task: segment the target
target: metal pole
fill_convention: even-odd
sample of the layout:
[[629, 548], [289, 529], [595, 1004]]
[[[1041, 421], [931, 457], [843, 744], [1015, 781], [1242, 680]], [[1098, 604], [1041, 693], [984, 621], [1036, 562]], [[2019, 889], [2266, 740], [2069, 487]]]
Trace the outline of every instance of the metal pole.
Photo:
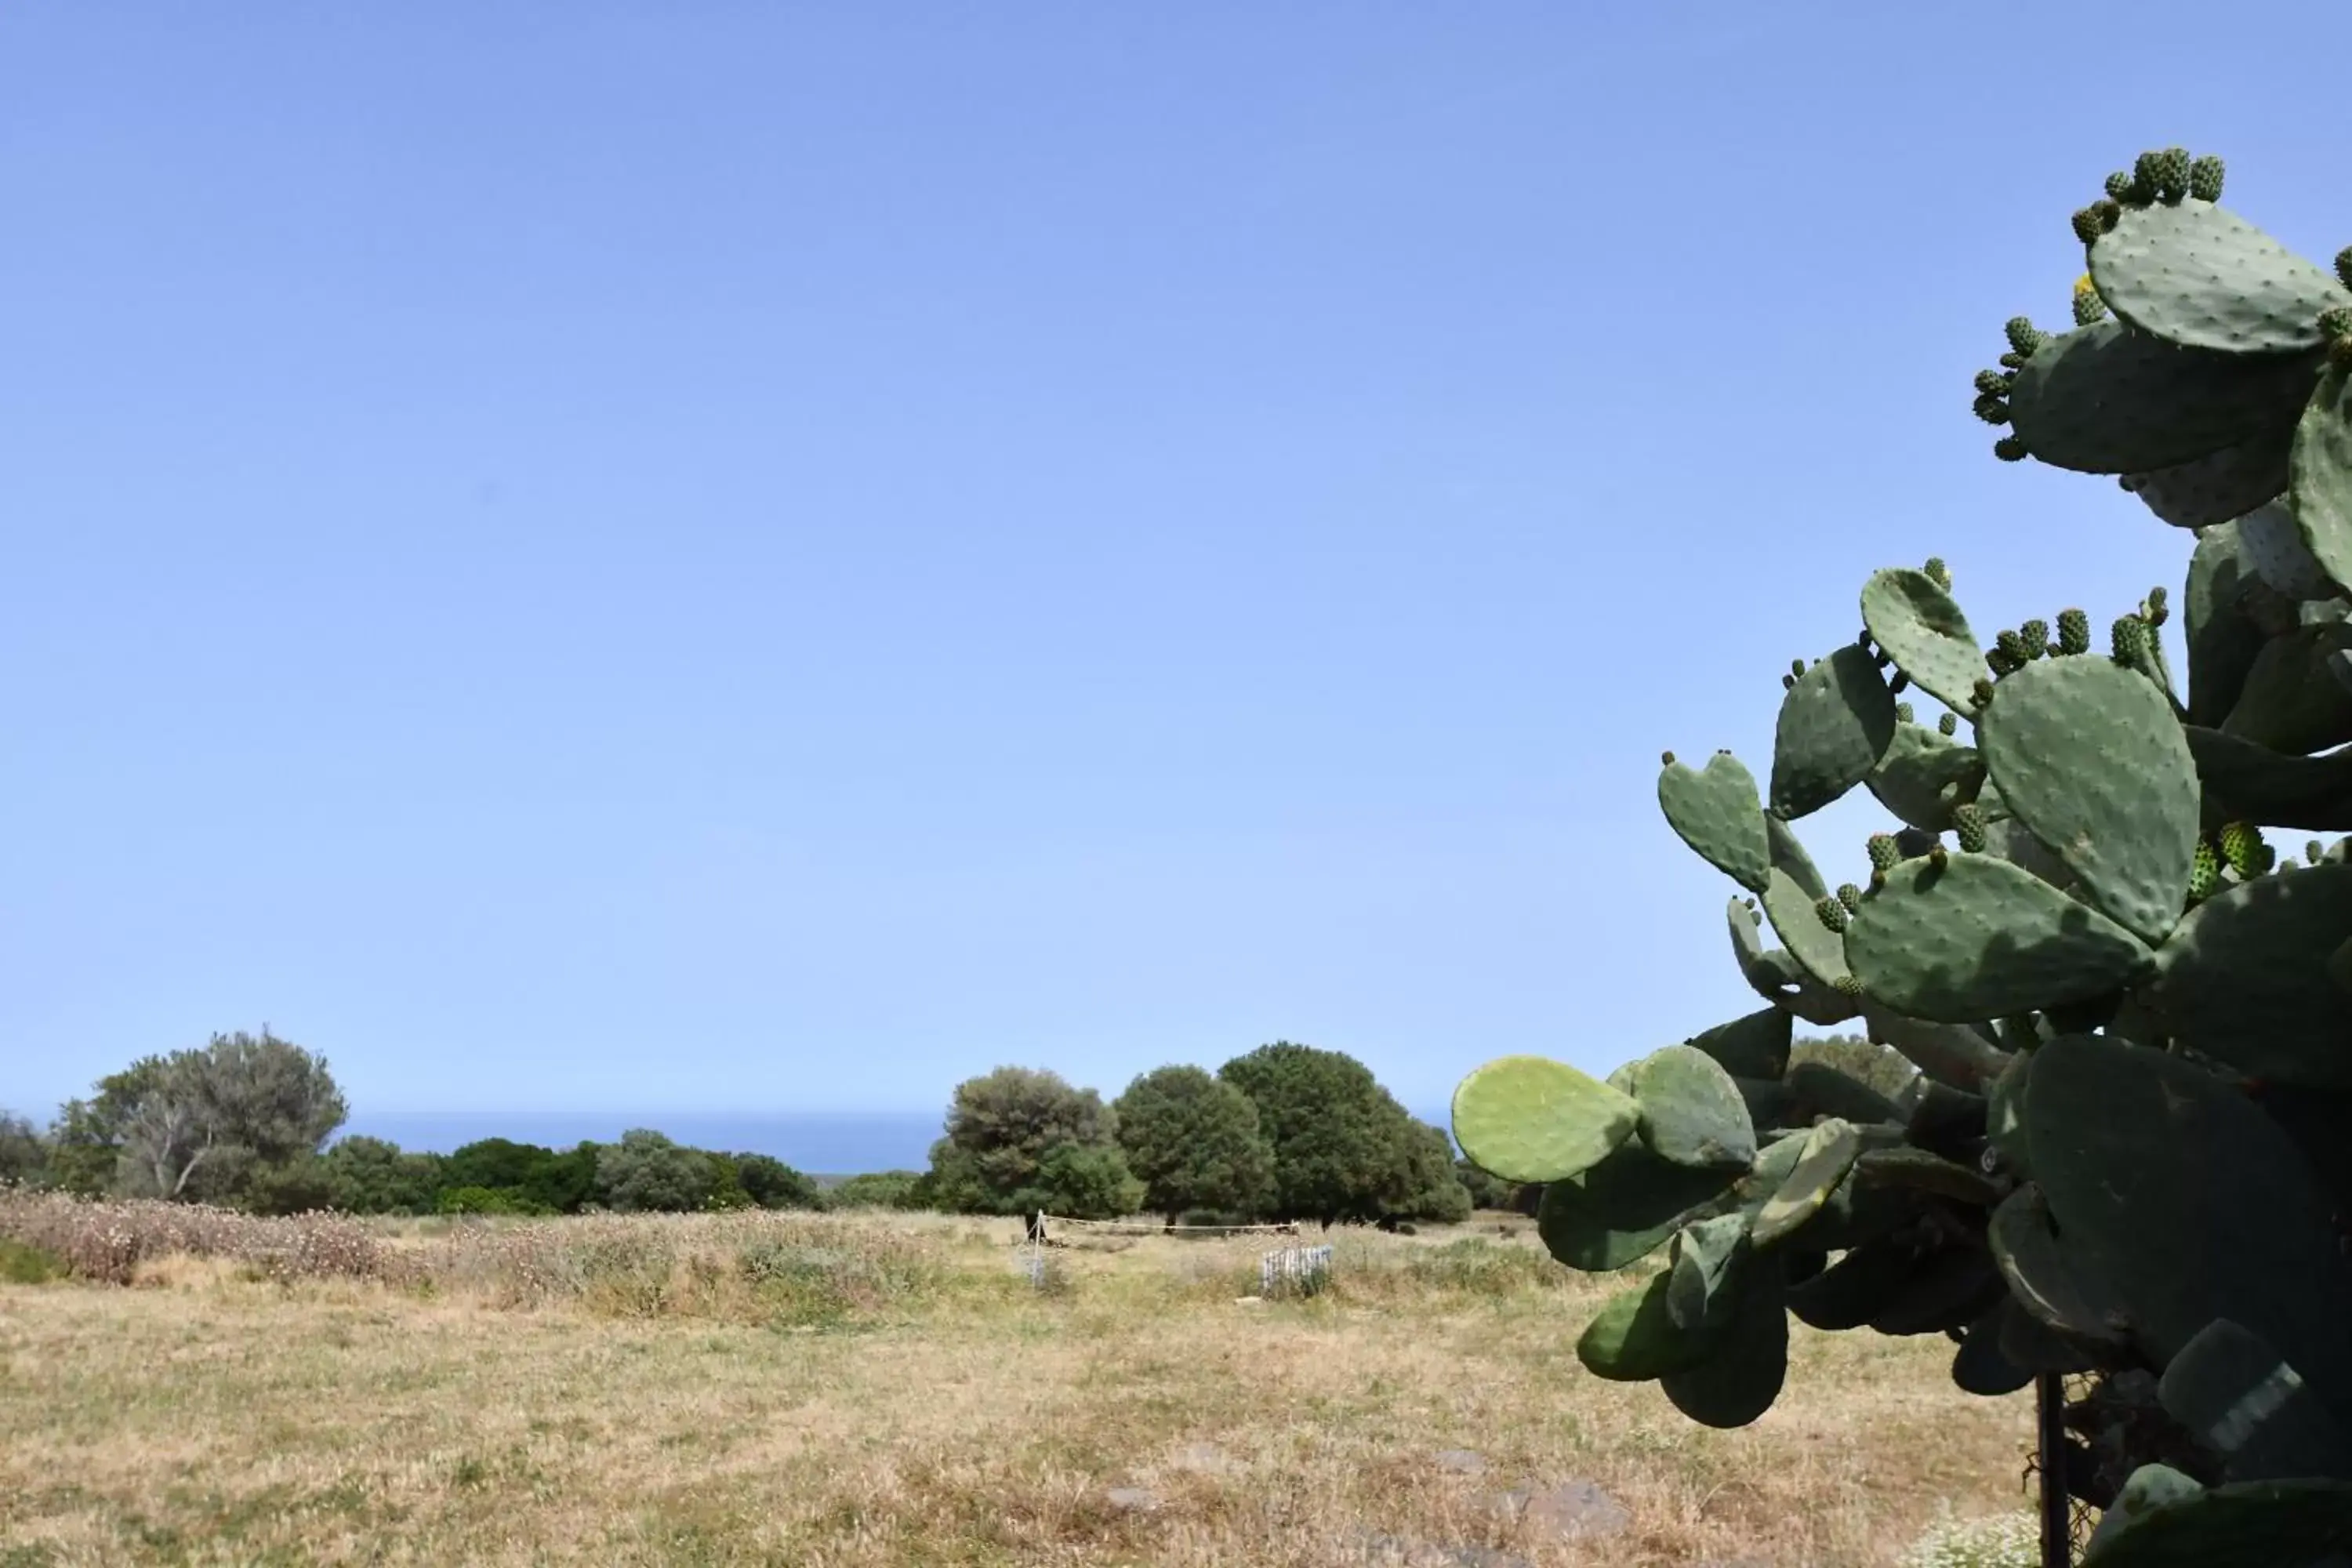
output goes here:
[[2037, 1375], [2037, 1437], [2042, 1530], [2042, 1562], [2044, 1568], [2073, 1568], [2072, 1512], [2065, 1474], [2064, 1389], [2062, 1376], [2047, 1373]]

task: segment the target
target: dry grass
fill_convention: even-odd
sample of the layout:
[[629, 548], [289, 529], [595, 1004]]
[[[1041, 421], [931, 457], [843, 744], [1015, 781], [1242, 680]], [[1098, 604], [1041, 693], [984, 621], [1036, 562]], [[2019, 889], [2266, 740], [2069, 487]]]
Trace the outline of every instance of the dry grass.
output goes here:
[[[1128, 1564], [1315, 1568], [1367, 1562], [1366, 1537], [1500, 1548], [1538, 1564], [1888, 1564], [1947, 1506], [1963, 1516], [2016, 1510], [2030, 1414], [2021, 1400], [1972, 1400], [1949, 1387], [1947, 1342], [1798, 1332], [1790, 1391], [1754, 1427], [1717, 1434], [1682, 1420], [1654, 1387], [1594, 1381], [1575, 1362], [1574, 1335], [1612, 1282], [1553, 1267], [1518, 1226], [1418, 1237], [1343, 1235], [1333, 1289], [1309, 1301], [1250, 1304], [1256, 1242], [1160, 1240], [1058, 1256], [1056, 1289], [1037, 1292], [1013, 1268], [1017, 1225], [892, 1216], [749, 1215], [363, 1227], [375, 1268], [322, 1275], [257, 1264], [233, 1247], [142, 1256], [127, 1289], [72, 1281], [0, 1286], [0, 1568], [108, 1563]], [[1546, 1542], [1492, 1510], [1498, 1491], [1570, 1479], [1595, 1480], [1633, 1514], [1626, 1532], [1599, 1542]], [[1485, 1456], [1483, 1477], [1443, 1469], [1430, 1455], [1460, 1447]], [[1109, 1491], [1147, 1489], [1156, 1506], [1123, 1510]]]

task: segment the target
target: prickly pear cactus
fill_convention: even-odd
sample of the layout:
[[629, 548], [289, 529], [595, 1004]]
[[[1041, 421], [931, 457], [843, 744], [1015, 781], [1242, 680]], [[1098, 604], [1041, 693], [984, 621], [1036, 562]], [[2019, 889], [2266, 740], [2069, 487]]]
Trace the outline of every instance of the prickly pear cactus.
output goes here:
[[[1508, 1058], [1471, 1073], [1454, 1095], [1454, 1129], [1467, 1157], [1503, 1179], [1546, 1183], [1539, 1230], [1559, 1260], [1584, 1271], [1652, 1266], [1584, 1331], [1578, 1354], [1598, 1376], [1649, 1382], [1696, 1421], [1735, 1427], [1769, 1408], [1788, 1373], [1790, 1316], [1815, 1330], [1948, 1335], [1960, 1389], [1998, 1396], [2054, 1372], [2100, 1380], [2063, 1459], [2070, 1489], [2106, 1511], [2086, 1561], [2099, 1568], [2182, 1563], [2317, 1568], [2352, 1564], [2352, 864], [2342, 838], [2281, 858], [2260, 830], [2352, 831], [2352, 250], [2317, 267], [2220, 205], [2221, 161], [2170, 148], [2144, 155], [2072, 220], [2087, 258], [2064, 332], [2011, 319], [2000, 364], [1973, 381], [1977, 416], [2008, 427], [1996, 456], [2105, 476], [2195, 542], [2179, 604], [2187, 685], [2175, 680], [2160, 634], [2176, 603], [2161, 588], [2113, 619], [2103, 648], [2080, 606], [1987, 636], [1970, 624], [1942, 561], [1876, 572], [1860, 591], [1864, 636], [1784, 679], [1769, 790], [1726, 752], [1697, 771], [1669, 760], [1659, 795], [1676, 832], [1737, 884], [1727, 912], [1736, 962], [1764, 1005], [1594, 1080], [1564, 1064]], [[1792, 1025], [1856, 1019], [1920, 1070], [1896, 1100], [1817, 1062], [1790, 1068]], [[1832, 890], [1790, 825], [1861, 785], [1897, 820], [1846, 858], [1856, 881]]]

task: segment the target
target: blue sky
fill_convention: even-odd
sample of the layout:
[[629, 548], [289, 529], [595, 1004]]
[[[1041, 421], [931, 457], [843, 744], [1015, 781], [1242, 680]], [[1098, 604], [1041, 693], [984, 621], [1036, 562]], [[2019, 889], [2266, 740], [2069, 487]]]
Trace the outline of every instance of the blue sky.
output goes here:
[[[1535, 1049], [1600, 1069], [1754, 1006], [1725, 952], [1722, 880], [1678, 847], [1654, 805], [1658, 752], [1732, 746], [1763, 773], [1785, 664], [1851, 638], [1867, 571], [1944, 553], [1979, 626], [2084, 604], [2101, 623], [2184, 568], [2189, 542], [2104, 481], [1996, 464], [1967, 403], [2012, 312], [2061, 325], [2080, 258], [2065, 218], [2140, 147], [2179, 142], [2231, 159], [2229, 204], [2316, 258], [2349, 240], [2336, 130], [2318, 98], [2282, 89], [2279, 38], [2326, 36], [2333, 6], [2241, 8], [2144, 5], [2118, 30], [2107, 7], [1551, 5], [100, 6], [23, 0], [1, 13], [0, 633], [11, 758], [0, 779], [0, 1101], [40, 1111], [132, 1057], [260, 1023], [327, 1054], [356, 1105], [377, 1110], [929, 1110], [967, 1074], [1020, 1061], [1115, 1091], [1136, 1071], [1290, 1038], [1353, 1051], [1420, 1107], [1491, 1054]], [[1872, 812], [1841, 805], [1805, 827], [1824, 868], [1852, 874]]]

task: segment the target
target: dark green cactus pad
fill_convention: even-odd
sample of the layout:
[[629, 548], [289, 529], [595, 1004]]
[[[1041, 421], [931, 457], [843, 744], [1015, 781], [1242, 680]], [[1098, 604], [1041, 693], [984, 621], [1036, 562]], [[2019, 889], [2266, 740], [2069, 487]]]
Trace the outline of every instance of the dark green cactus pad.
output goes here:
[[1771, 859], [1764, 816], [1754, 775], [1727, 750], [1711, 755], [1702, 771], [1675, 761], [1663, 767], [1657, 785], [1659, 804], [1675, 831], [1694, 851], [1742, 886], [1759, 893], [1768, 886]]
[[2010, 1361], [2003, 1345], [2003, 1332], [2011, 1315], [2025, 1315], [2005, 1296], [1969, 1325], [1953, 1360], [1951, 1373], [1955, 1384], [1964, 1392], [1989, 1397], [2000, 1397], [2017, 1392], [2032, 1384], [2036, 1369]]
[[1983, 1093], [2010, 1064], [2012, 1056], [1966, 1026], [1908, 1017], [1881, 1005], [1864, 1002], [1864, 1012], [1869, 1039], [1893, 1047], [1931, 1080], [1965, 1091]]
[[1738, 1207], [1753, 1212], [1794, 1166], [1803, 1145], [1801, 1134], [1784, 1137], [1764, 1149], [1748, 1176], [1674, 1165], [1633, 1140], [1579, 1177], [1545, 1185], [1538, 1210], [1538, 1233], [1554, 1258], [1568, 1267], [1588, 1272], [1614, 1271], [1647, 1257], [1686, 1224]]
[[2352, 585], [2352, 370], [2338, 367], [2328, 370], [2298, 420], [2290, 462], [2290, 489], [2294, 511], [2306, 544], [2331, 578], [2339, 584]]
[[2226, 733], [2281, 752], [2309, 754], [2352, 740], [2352, 689], [2330, 676], [2327, 661], [2352, 648], [2352, 624], [2324, 622], [2300, 626], [2267, 641], [2249, 670], [2238, 700], [2221, 727]]
[[2328, 272], [2287, 249], [2227, 209], [2202, 201], [2125, 209], [2116, 225], [2090, 245], [2088, 268], [2102, 297], [2124, 322], [2174, 344], [2223, 354], [2283, 355], [2316, 348], [2322, 342], [2316, 323], [2320, 311], [2352, 300]]
[[1913, 1247], [1891, 1236], [1864, 1242], [1849, 1249], [1822, 1273], [1788, 1291], [1787, 1308], [1808, 1326], [1827, 1331], [1844, 1331], [1862, 1328], [1899, 1297], [1919, 1266]]
[[1863, 1184], [1901, 1188], [1936, 1194], [1990, 1209], [2008, 1195], [2009, 1187], [1974, 1168], [1915, 1147], [1906, 1145], [1866, 1152], [1856, 1160], [1855, 1176]]
[[2175, 1037], [2198, 1052], [2263, 1081], [2315, 1089], [2352, 1089], [2352, 1010], [2327, 973], [2329, 958], [2352, 934], [2352, 865], [2335, 863], [2308, 868], [2290, 877], [2271, 876], [2226, 889], [2191, 910], [2159, 952], [2147, 999]]
[[1916, 724], [1898, 724], [1879, 763], [1864, 781], [1871, 793], [1888, 812], [1908, 826], [1929, 833], [1951, 829], [1955, 806], [1976, 799], [1985, 779], [1983, 759], [1974, 748], [1958, 744], [1938, 732]]
[[[2321, 1479], [2235, 1483], [2187, 1494], [2175, 1489], [2165, 1500], [2137, 1501], [2127, 1521], [2111, 1533], [2098, 1532], [2083, 1561], [2084, 1568], [2341, 1568], [2342, 1554], [2352, 1550], [2352, 1483]], [[2132, 1500], [2132, 1489], [2145, 1472], [2166, 1468], [2153, 1464], [2135, 1472], [2118, 1508]], [[2167, 1472], [2188, 1488], [2196, 1484], [2175, 1472]]]
[[1589, 1323], [1577, 1342], [1577, 1357], [1590, 1373], [1607, 1381], [1648, 1382], [1693, 1365], [1704, 1358], [1723, 1336], [1720, 1331], [1685, 1329], [1675, 1321], [1669, 1305], [1672, 1272], [1661, 1272], [1646, 1282], [1614, 1296]]
[[1868, 776], [1885, 751], [1895, 728], [1895, 701], [1870, 653], [1850, 643], [1811, 667], [1784, 695], [1778, 718], [1769, 795], [1771, 813], [1786, 820], [1795, 820], [1835, 801]]
[[1990, 1254], [1981, 1246], [1967, 1243], [1941, 1247], [1924, 1255], [1916, 1271], [1902, 1290], [1870, 1320], [1868, 1327], [1884, 1335], [1906, 1336], [1961, 1330], [1979, 1318], [2007, 1295], [2005, 1281]]
[[2070, 1248], [2061, 1243], [2044, 1197], [2037, 1186], [2021, 1186], [1993, 1210], [1987, 1226], [1987, 1241], [2006, 1282], [2021, 1309], [2070, 1342], [2105, 1350], [2121, 1347], [2128, 1342], [2129, 1321], [2121, 1300], [2100, 1276], [2086, 1272]]
[[2260, 1337], [2230, 1320], [2217, 1320], [2200, 1331], [2163, 1371], [2158, 1394], [2165, 1410], [2208, 1448], [2225, 1457], [2227, 1479], [2243, 1481], [2321, 1476], [2352, 1477], [2352, 1438], [2296, 1371]]
[[2009, 862], [1989, 855], [1955, 857], [1939, 871], [1926, 861], [1907, 862], [1888, 874], [1885, 888], [1867, 901], [1846, 935], [1847, 959], [1873, 998], [1897, 1012], [1933, 1022], [1965, 1023], [2101, 996], [2137, 978], [2153, 964], [2153, 954], [2131, 931]]
[[2263, 584], [2292, 600], [2323, 598], [2332, 592], [2329, 576], [2315, 554], [2310, 550], [2289, 501], [2284, 499], [2265, 503], [2234, 521], [2242, 558]]
[[2192, 557], [2184, 595], [2184, 634], [2188, 653], [2188, 712], [2191, 723], [2216, 728], [2228, 717], [2267, 637], [2242, 606], [2255, 574], [2244, 560], [2235, 522], [2203, 531]]
[[1759, 995], [1808, 1022], [1826, 1028], [1857, 1015], [1860, 1004], [1818, 981], [1785, 950], [1765, 948], [1757, 922], [1760, 917], [1736, 896], [1727, 907], [1727, 926], [1741, 973]]
[[2326, 1199], [2291, 1139], [2251, 1100], [2221, 1079], [2179, 1057], [2111, 1039], [2067, 1035], [2036, 1051], [2025, 1110], [2035, 1177], [2077, 1278], [2098, 1280], [2124, 1309], [2133, 1343], [2155, 1365], [2165, 1365], [2215, 1318], [2229, 1318], [2273, 1345], [2336, 1408], [2352, 1396], [2352, 1270]]
[[1819, 1122], [1807, 1133], [1796, 1164], [1757, 1213], [1751, 1237], [1754, 1246], [1766, 1249], [1796, 1231], [1813, 1216], [1850, 1171], [1863, 1146], [1860, 1132], [1853, 1124], [1834, 1118]]
[[1751, 1167], [1758, 1152], [1755, 1133], [1738, 1087], [1724, 1068], [1705, 1052], [1688, 1045], [1668, 1046], [1632, 1065], [1624, 1085], [1640, 1108], [1638, 1136], [1652, 1152], [1670, 1163], [1702, 1169], [1744, 1173]]
[[1682, 1415], [1715, 1429], [1731, 1429], [1749, 1425], [1769, 1409], [1785, 1382], [1788, 1362], [1788, 1339], [1784, 1277], [1778, 1268], [1748, 1268], [1730, 1321], [1706, 1357], [1696, 1363], [1661, 1375], [1661, 1389]]
[[1907, 567], [1877, 571], [1861, 592], [1862, 615], [1873, 638], [1909, 679], [1956, 710], [1968, 711], [1984, 657], [1958, 604], [1927, 573]]
[[1734, 1077], [1777, 1080], [1786, 1072], [1793, 1029], [1793, 1016], [1781, 1008], [1769, 1007], [1703, 1032], [1683, 1042], [1712, 1058]]
[[2123, 1360], [2126, 1353], [2111, 1347], [2104, 1349], [2069, 1339], [2024, 1309], [2012, 1295], [2000, 1326], [2000, 1354], [2012, 1364], [2039, 1373], [2070, 1374], [2094, 1371]]
[[2337, 752], [2317, 757], [2284, 754], [2220, 731], [2190, 725], [2183, 732], [2196, 763], [2205, 796], [2205, 821], [2213, 826], [2233, 817], [2247, 817], [2268, 826], [2325, 831], [2352, 831], [2352, 752]]
[[1533, 1055], [1514, 1055], [1487, 1062], [1464, 1078], [1454, 1096], [1452, 1112], [1454, 1137], [1471, 1163], [1506, 1181], [1547, 1184], [1572, 1177], [1600, 1163], [1637, 1131], [1643, 1110], [1634, 1100], [1570, 1066]]
[[2108, 661], [2088, 658], [2038, 661], [2008, 679], [1979, 722], [1979, 740], [1989, 771], [2011, 811], [2071, 871], [2084, 892], [2100, 910], [2152, 943], [2160, 941], [2179, 918], [2200, 823], [2196, 767], [2168, 700], [2149, 683]]
[[[1761, 900], [1769, 921], [1790, 953], [1813, 981], [1832, 990], [1850, 973], [1843, 952], [1843, 937], [1822, 922], [1816, 906], [1826, 895], [1817, 890], [1818, 875], [1804, 876], [1812, 870], [1809, 860], [1798, 865], [1784, 856], [1777, 856], [1770, 882]], [[1817, 888], [1805, 885], [1809, 879]]]
[[2151, 472], [2122, 476], [2123, 488], [2138, 498], [2160, 521], [2177, 527], [2198, 529], [2222, 524], [2286, 492], [2293, 428], [2283, 426], [2190, 462]]
[[1990, 1106], [1988, 1095], [1958, 1089], [1923, 1077], [1904, 1131], [1910, 1144], [1921, 1151], [1961, 1163], [1975, 1170], [1980, 1164], [1988, 1130]]
[[2020, 1030], [2021, 1048], [2012, 1053], [2010, 1063], [1988, 1088], [1987, 1138], [2003, 1173], [2024, 1180], [2031, 1177], [2030, 1151], [2026, 1143], [2023, 1121], [2023, 1101], [2032, 1060], [2031, 1048], [2024, 1045], [2024, 1031]]
[[1860, 1125], [1901, 1124], [1907, 1121], [1907, 1107], [1857, 1079], [1821, 1061], [1805, 1061], [1790, 1067], [1785, 1079], [1799, 1116], [1807, 1121], [1831, 1116]]
[[1733, 1318], [1748, 1254], [1749, 1218], [1735, 1211], [1697, 1221], [1677, 1232], [1672, 1245], [1667, 1298], [1668, 1314], [1678, 1327], [1693, 1331], [1717, 1332], [1727, 1327]]
[[2020, 371], [2009, 404], [2014, 433], [2044, 463], [2077, 471], [2118, 475], [2175, 468], [2294, 423], [2317, 377], [2321, 351], [2293, 356], [2225, 356], [2180, 348], [2108, 319], [2046, 342]]

